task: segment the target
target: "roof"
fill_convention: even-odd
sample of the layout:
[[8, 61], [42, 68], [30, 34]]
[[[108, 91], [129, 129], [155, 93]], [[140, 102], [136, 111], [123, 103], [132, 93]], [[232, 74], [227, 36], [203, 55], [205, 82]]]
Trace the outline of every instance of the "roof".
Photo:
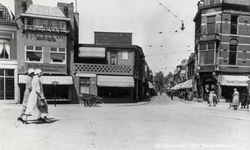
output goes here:
[[67, 18], [59, 8], [57, 7], [44, 6], [38, 5], [30, 5], [30, 6], [25, 13], [22, 13], [21, 16], [33, 17], [42, 18], [56, 19], [65, 20], [70, 20], [70, 18]]

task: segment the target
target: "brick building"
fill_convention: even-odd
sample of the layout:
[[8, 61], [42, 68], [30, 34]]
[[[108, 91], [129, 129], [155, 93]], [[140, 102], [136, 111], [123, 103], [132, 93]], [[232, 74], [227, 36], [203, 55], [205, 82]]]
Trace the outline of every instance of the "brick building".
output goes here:
[[145, 78], [147, 72], [144, 68], [148, 69], [147, 65], [144, 54], [141, 47], [132, 44], [132, 33], [99, 32], [95, 32], [95, 44], [79, 44], [78, 50], [75, 53], [74, 66], [75, 76], [74, 81], [76, 92], [77, 94], [84, 93], [92, 94], [97, 95], [102, 97], [105, 103], [134, 102], [141, 100], [145, 95], [145, 87], [149, 85], [144, 83], [149, 81], [148, 76]]
[[12, 12], [6, 8], [3, 4], [0, 3], [0, 102], [7, 103], [16, 103], [18, 99], [18, 86], [17, 82], [18, 72], [17, 65], [16, 42], [17, 36], [16, 38], [17, 25], [15, 22], [15, 18]]
[[42, 6], [33, 4], [32, 0], [27, 0], [23, 1], [19, 0], [15, 0], [15, 11], [18, 28], [17, 33], [17, 42], [18, 78], [18, 82], [20, 90], [19, 95], [20, 99], [19, 102], [22, 102], [23, 93], [25, 89], [26, 75], [28, 68], [37, 68], [42, 69], [44, 75], [41, 79], [44, 85], [44, 90], [45, 96], [48, 101], [54, 100], [56, 95], [57, 101], [68, 103], [74, 103], [73, 94], [73, 88], [72, 67], [74, 55], [74, 43], [75, 45], [74, 37], [78, 35], [74, 32], [79, 30], [74, 28], [77, 16], [74, 12], [73, 3], [58, 3], [57, 7]]
[[237, 88], [240, 93], [248, 87], [246, 81], [250, 79], [246, 76], [250, 74], [250, 4], [250, 0], [201, 0], [198, 4], [198, 11], [194, 19], [195, 25], [195, 49], [198, 60], [196, 73], [198, 81], [198, 93], [199, 97], [203, 97], [203, 91], [207, 88], [210, 90], [215, 90], [218, 96], [221, 101], [230, 101], [233, 88]]

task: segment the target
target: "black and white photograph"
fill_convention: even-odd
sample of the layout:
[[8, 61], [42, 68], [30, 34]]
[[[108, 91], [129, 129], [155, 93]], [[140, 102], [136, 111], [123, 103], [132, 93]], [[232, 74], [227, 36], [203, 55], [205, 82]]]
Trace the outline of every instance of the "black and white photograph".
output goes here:
[[250, 150], [250, 0], [0, 0], [0, 150]]

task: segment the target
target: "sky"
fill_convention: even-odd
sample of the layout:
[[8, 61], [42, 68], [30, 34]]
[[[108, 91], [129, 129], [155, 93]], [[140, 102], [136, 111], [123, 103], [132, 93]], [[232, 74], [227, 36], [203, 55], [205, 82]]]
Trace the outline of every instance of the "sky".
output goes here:
[[[132, 33], [132, 44], [142, 47], [147, 62], [151, 70], [155, 73], [161, 71], [166, 75], [170, 72], [174, 72], [176, 66], [180, 64], [183, 59], [187, 59], [194, 50], [194, 33], [195, 25], [193, 20], [198, 9], [197, 6], [198, 0], [33, 0], [33, 5], [40, 5], [56, 7], [58, 2], [74, 3], [75, 11], [79, 12], [79, 43], [84, 44], [94, 44], [94, 31], [111, 32], [125, 32]], [[1, 3], [14, 12], [14, 0], [0, 0]], [[185, 29], [183, 31], [180, 29], [183, 21]]]

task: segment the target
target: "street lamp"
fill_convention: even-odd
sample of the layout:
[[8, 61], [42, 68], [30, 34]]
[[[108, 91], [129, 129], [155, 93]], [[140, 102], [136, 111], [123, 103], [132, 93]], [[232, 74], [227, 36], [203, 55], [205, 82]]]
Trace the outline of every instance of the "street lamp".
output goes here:
[[57, 81], [53, 81], [52, 84], [54, 84], [54, 92], [55, 102], [54, 100], [55, 104], [54, 102], [56, 108], [56, 85], [60, 83]]

